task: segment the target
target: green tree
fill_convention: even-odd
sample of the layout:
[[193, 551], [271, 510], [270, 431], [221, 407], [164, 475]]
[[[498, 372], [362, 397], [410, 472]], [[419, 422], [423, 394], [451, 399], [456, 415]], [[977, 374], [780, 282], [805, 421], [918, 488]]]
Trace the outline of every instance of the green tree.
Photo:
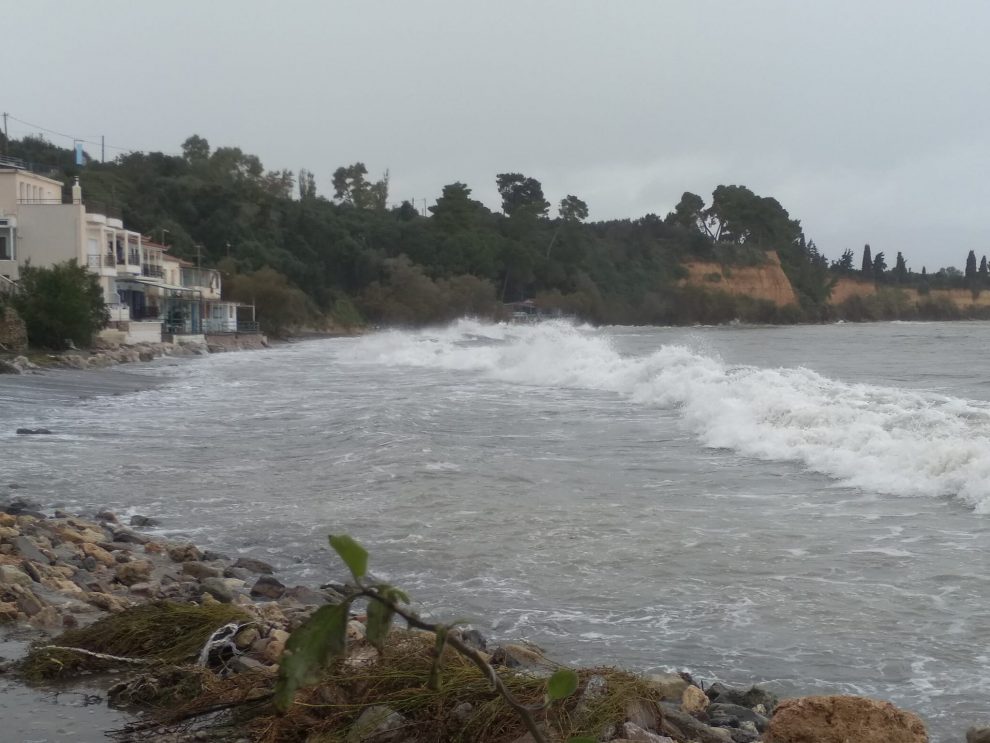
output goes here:
[[975, 279], [977, 274], [977, 261], [974, 250], [970, 250], [967, 257], [965, 267], [965, 273], [964, 275], [967, 280]]
[[361, 161], [346, 167], [339, 167], [333, 174], [332, 181], [336, 200], [340, 203], [360, 209], [372, 209], [383, 210], [387, 207], [389, 175], [386, 171], [382, 180], [375, 182], [369, 182], [366, 177], [368, 172], [366, 167]]
[[985, 254], [981, 259], [979, 267], [978, 272], [981, 277], [985, 279], [990, 275], [990, 270], [988, 270], [987, 258]]
[[853, 251], [850, 249], [846, 249], [839, 260], [832, 262], [830, 269], [836, 273], [847, 274], [847, 275], [853, 273], [854, 255]]
[[26, 324], [29, 340], [35, 346], [59, 350], [74, 345], [81, 347], [90, 347], [94, 335], [107, 323], [109, 319], [98, 277], [79, 265], [74, 260], [47, 268], [23, 267], [18, 285], [20, 289], [11, 302]]
[[870, 244], [865, 244], [863, 251], [861, 269], [862, 276], [866, 279], [874, 279], [874, 263], [871, 254]]
[[885, 261], [884, 253], [882, 251], [877, 253], [873, 260], [873, 276], [874, 280], [879, 281], [883, 280], [887, 265]]
[[908, 273], [905, 261], [900, 251], [898, 251], [896, 257], [894, 272], [894, 279], [896, 283], [903, 283], [907, 281], [908, 277]]
[[667, 221], [688, 228], [693, 228], [697, 229], [702, 222], [705, 205], [702, 197], [690, 192], [683, 192], [681, 199], [675, 207], [675, 211], [668, 215]]
[[317, 190], [314, 173], [304, 168], [299, 170], [298, 183], [299, 198], [302, 200], [316, 198], [317, 194]]
[[582, 222], [587, 218], [589, 213], [587, 205], [583, 200], [573, 195], [569, 195], [561, 200], [558, 211], [560, 218], [567, 222]]
[[210, 158], [210, 145], [206, 139], [197, 135], [192, 135], [185, 140], [181, 146], [183, 156], [188, 163], [204, 162]]
[[448, 233], [465, 230], [470, 230], [476, 227], [484, 216], [490, 213], [482, 203], [470, 198], [472, 191], [467, 185], [459, 182], [443, 186], [442, 195], [437, 200], [435, 205], [428, 208], [437, 227]]
[[269, 334], [280, 337], [294, 329], [304, 326], [313, 321], [314, 313], [310, 302], [304, 293], [290, 283], [287, 277], [268, 266], [256, 271], [244, 274], [234, 274], [226, 277], [223, 286], [225, 298], [254, 305], [260, 325]]
[[544, 195], [542, 186], [538, 180], [518, 173], [503, 173], [496, 176], [496, 182], [499, 193], [502, 199], [504, 213], [509, 217], [523, 212], [536, 216], [546, 217], [550, 206]]

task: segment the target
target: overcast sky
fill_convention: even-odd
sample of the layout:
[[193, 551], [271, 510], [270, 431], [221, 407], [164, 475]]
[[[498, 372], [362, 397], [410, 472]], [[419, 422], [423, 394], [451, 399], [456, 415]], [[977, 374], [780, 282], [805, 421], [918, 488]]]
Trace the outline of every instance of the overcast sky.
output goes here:
[[[363, 160], [373, 176], [390, 170], [392, 200], [436, 198], [444, 184], [463, 180], [489, 207], [498, 208], [494, 174], [515, 170], [539, 179], [552, 204], [571, 192], [587, 201], [594, 220], [668, 213], [686, 189], [708, 198], [718, 184], [741, 184], [779, 200], [829, 258], [868, 243], [892, 260], [900, 249], [913, 270], [963, 264], [967, 252], [990, 253], [982, 216], [990, 201], [989, 3], [984, 0], [686, 0], [681, 2], [654, 0], [540, 0], [379, 2], [176, 0], [161, 2], [4, 1], [0, 50], [0, 109], [35, 125], [118, 147], [175, 152], [190, 133], [258, 155], [268, 169], [314, 170], [321, 192], [331, 196], [330, 173], [340, 165]], [[12, 138], [39, 131], [10, 119]], [[72, 141], [47, 135], [67, 147]]]

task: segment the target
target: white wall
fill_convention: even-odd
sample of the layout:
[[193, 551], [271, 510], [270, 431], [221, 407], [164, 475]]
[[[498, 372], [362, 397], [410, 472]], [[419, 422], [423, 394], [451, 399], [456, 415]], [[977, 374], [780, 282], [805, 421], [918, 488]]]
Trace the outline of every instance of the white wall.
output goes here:
[[127, 344], [148, 343], [160, 343], [162, 340], [161, 323], [157, 322], [132, 322], [129, 323], [126, 342]]
[[22, 205], [18, 208], [17, 227], [17, 263], [22, 266], [29, 260], [32, 266], [45, 267], [74, 259], [85, 265], [85, 253], [83, 224], [85, 211], [82, 205]]

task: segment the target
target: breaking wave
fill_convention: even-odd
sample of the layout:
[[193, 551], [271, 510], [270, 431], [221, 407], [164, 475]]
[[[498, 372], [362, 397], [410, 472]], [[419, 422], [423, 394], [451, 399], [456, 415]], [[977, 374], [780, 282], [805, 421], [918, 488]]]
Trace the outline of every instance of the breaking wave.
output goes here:
[[677, 410], [689, 428], [706, 447], [730, 449], [742, 455], [767, 460], [794, 461], [851, 487], [885, 494], [959, 498], [980, 513], [990, 513], [990, 404], [933, 393], [838, 381], [804, 368], [767, 368], [727, 365], [719, 357], [678, 345], [663, 345], [645, 356], [619, 354], [606, 334], [590, 328], [552, 322], [530, 326], [494, 325], [465, 320], [443, 329], [414, 332], [390, 331], [362, 338], [354, 347], [355, 361], [476, 373], [487, 379], [518, 385], [612, 392], [638, 404]]

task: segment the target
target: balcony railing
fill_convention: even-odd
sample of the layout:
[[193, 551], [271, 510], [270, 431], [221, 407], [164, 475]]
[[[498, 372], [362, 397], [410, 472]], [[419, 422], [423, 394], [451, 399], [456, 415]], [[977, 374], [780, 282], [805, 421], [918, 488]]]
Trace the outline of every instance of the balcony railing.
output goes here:
[[112, 303], [107, 305], [108, 313], [109, 311], [110, 321], [121, 322], [126, 322], [131, 320], [131, 316], [130, 309], [127, 305], [118, 303]]
[[108, 253], [102, 256], [98, 255], [91, 255], [87, 256], [87, 266], [91, 269], [99, 269], [103, 267], [113, 268], [118, 264], [113, 253]]
[[18, 293], [19, 288], [16, 282], [0, 274], [0, 296], [12, 296]]
[[130, 265], [141, 265], [141, 258], [139, 250], [131, 248], [128, 253], [128, 259], [127, 263]]
[[61, 205], [65, 203], [61, 197], [56, 198], [18, 198], [17, 203], [20, 205]]
[[142, 264], [142, 275], [147, 277], [160, 278], [164, 278], [164, 270], [162, 266], [153, 264]]

